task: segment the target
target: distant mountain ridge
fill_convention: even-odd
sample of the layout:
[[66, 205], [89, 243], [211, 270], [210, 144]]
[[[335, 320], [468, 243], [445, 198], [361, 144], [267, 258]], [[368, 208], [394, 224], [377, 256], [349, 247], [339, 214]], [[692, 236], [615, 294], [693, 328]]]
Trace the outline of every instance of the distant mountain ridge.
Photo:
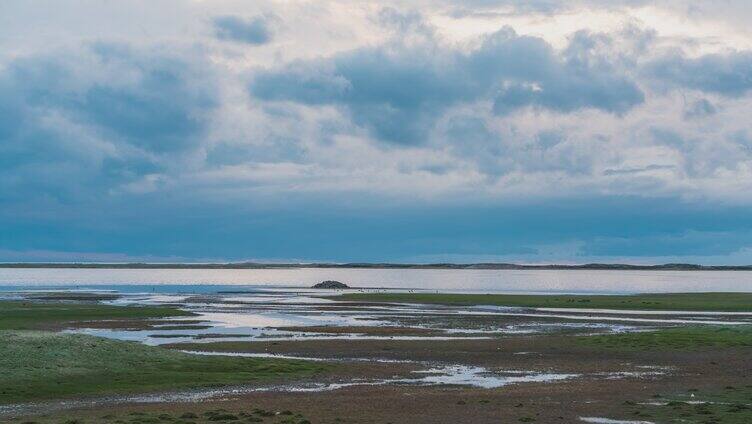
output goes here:
[[559, 264], [544, 264], [484, 263], [458, 264], [452, 263], [416, 264], [386, 263], [267, 263], [245, 262], [210, 263], [80, 263], [0, 263], [0, 268], [76, 268], [99, 269], [271, 269], [294, 268], [349, 268], [372, 269], [459, 269], [508, 270], [643, 270], [719, 271], [752, 271], [752, 265], [705, 265], [678, 263], [672, 263], [653, 265], [644, 265], [595, 263], [571, 265]]

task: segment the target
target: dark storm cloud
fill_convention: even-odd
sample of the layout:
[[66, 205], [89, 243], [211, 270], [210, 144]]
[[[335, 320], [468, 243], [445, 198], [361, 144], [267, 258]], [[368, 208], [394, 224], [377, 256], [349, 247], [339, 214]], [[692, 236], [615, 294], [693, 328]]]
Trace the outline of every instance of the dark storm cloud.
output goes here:
[[[443, 49], [435, 44], [410, 48], [387, 46], [360, 49], [315, 62], [297, 62], [283, 68], [260, 73], [251, 84], [251, 94], [264, 100], [283, 100], [309, 104], [333, 104], [344, 108], [351, 114], [353, 121], [371, 131], [377, 138], [401, 144], [416, 144], [425, 141], [438, 118], [449, 108], [462, 103], [483, 100], [492, 101], [496, 114], [507, 114], [528, 106], [566, 112], [588, 108], [619, 114], [626, 112], [644, 100], [643, 93], [629, 76], [600, 57], [596, 60], [567, 57], [558, 53], [543, 39], [517, 35], [512, 29], [506, 28], [486, 38], [480, 47], [468, 53], [451, 49]], [[587, 45], [576, 47], [587, 51]]]
[[65, 56], [34, 56], [16, 60], [0, 72], [0, 110], [10, 113], [0, 113], [0, 160], [2, 164], [0, 192], [9, 196], [50, 195], [63, 198], [70, 194], [81, 196], [112, 189], [118, 185], [157, 171], [165, 165], [160, 156], [196, 147], [206, 134], [206, 116], [215, 104], [211, 80], [200, 66], [173, 55], [138, 51], [119, 45], [98, 45], [76, 53], [77, 61]]
[[690, 58], [682, 54], [673, 54], [662, 58], [653, 62], [646, 67], [645, 71], [648, 77], [659, 80], [664, 84], [670, 87], [683, 87], [732, 97], [736, 97], [746, 94], [752, 87], [752, 52], [746, 51], [740, 51], [726, 54], [709, 54], [694, 58]]

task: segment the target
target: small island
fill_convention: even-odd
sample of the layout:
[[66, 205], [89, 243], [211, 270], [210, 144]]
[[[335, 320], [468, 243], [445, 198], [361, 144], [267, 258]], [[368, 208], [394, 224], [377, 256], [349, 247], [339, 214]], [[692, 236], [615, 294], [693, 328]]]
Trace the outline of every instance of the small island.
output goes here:
[[311, 288], [320, 289], [345, 289], [349, 288], [349, 286], [341, 282], [332, 280], [327, 280], [316, 284]]

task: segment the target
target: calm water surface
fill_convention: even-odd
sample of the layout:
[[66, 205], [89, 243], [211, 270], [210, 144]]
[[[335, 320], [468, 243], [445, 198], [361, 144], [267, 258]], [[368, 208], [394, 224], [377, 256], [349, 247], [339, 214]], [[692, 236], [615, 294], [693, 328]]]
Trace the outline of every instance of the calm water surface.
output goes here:
[[711, 291], [752, 292], [752, 272], [744, 271], [610, 271], [588, 270], [443, 270], [389, 269], [339, 269], [299, 268], [297, 269], [228, 270], [159, 269], [0, 269], [0, 286], [6, 286], [30, 288], [56, 286], [137, 285], [208, 285], [239, 286], [243, 285], [277, 287], [307, 287], [323, 280], [332, 279], [344, 282], [354, 287], [373, 288], [377, 287], [450, 291], [493, 292], [560, 292], [619, 293], [642, 292], [694, 292]]

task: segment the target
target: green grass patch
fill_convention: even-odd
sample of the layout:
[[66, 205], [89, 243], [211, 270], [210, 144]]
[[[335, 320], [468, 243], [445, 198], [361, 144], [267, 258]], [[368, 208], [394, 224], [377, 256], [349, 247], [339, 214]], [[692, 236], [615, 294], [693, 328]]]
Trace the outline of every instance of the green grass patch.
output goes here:
[[577, 343], [587, 346], [615, 350], [692, 350], [726, 348], [743, 348], [752, 347], [752, 326], [713, 326], [670, 328], [647, 332], [601, 335], [582, 337], [577, 337]]
[[682, 293], [660, 294], [618, 295], [520, 295], [498, 294], [452, 294], [430, 293], [353, 293], [330, 297], [335, 300], [350, 301], [421, 303], [430, 304], [485, 305], [524, 307], [587, 308], [645, 310], [727, 311], [732, 312], [752, 312], [752, 293]]
[[39, 331], [0, 331], [0, 404], [4, 404], [46, 399], [54, 399], [92, 395], [129, 393], [192, 388], [246, 383], [277, 378], [309, 376], [330, 368], [325, 364], [302, 361], [232, 357], [211, 357], [187, 354], [158, 347], [146, 346], [138, 343], [118, 341], [83, 335], [54, 333]]
[[116, 306], [93, 303], [8, 301], [0, 301], [0, 330], [17, 329], [33, 329], [59, 327], [63, 323], [77, 321], [100, 320], [161, 318], [179, 316], [189, 316], [194, 314], [173, 307], [153, 306]]
[[722, 390], [705, 393], [695, 390], [681, 394], [676, 394], [666, 398], [651, 399], [651, 403], [658, 404], [643, 404], [635, 402], [625, 402], [627, 411], [625, 419], [650, 421], [660, 423], [713, 424], [747, 424], [752, 422], [752, 386], [736, 387], [729, 386]]

